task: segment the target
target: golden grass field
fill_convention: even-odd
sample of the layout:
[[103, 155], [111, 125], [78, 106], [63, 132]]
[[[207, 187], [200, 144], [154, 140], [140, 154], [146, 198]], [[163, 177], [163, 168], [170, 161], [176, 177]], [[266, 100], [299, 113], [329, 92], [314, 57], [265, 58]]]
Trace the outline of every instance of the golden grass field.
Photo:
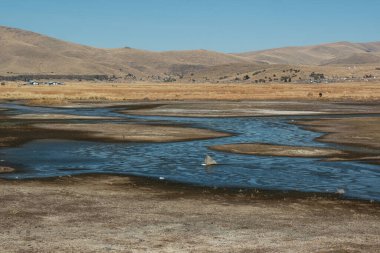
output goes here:
[[[9, 100], [17, 99], [28, 100], [35, 103], [47, 104], [62, 103], [72, 100], [127, 101], [154, 100], [319, 100], [342, 101], [378, 101], [380, 98], [380, 82], [345, 83], [323, 84], [267, 84], [263, 85], [243, 84], [187, 84], [173, 83], [169, 84], [147, 83], [117, 83], [71, 82], [61, 86], [27, 86], [14, 83], [8, 83], [4, 86], [0, 86], [0, 99]], [[322, 92], [322, 97], [318, 96]]]

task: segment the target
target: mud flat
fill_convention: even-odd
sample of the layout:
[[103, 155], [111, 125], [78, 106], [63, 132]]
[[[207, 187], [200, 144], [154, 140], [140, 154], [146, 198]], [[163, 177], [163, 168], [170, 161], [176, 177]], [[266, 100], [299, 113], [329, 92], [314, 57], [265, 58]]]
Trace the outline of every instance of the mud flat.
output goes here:
[[104, 139], [116, 141], [143, 142], [165, 142], [180, 141], [204, 139], [232, 136], [229, 134], [210, 130], [193, 128], [174, 126], [146, 125], [142, 124], [112, 124], [108, 123], [106, 124], [102, 123], [98, 124], [56, 124], [35, 124], [34, 127], [42, 129], [53, 130], [86, 132], [90, 139]]
[[15, 169], [11, 167], [0, 166], [0, 174], [5, 173], [10, 173], [15, 171]]
[[326, 157], [339, 156], [346, 155], [345, 152], [338, 150], [326, 148], [306, 147], [300, 146], [296, 146], [274, 145], [270, 144], [248, 143], [243, 143], [241, 144], [231, 144], [221, 145], [209, 147], [211, 149], [217, 151], [229, 152], [234, 153], [252, 155], [275, 156], [300, 157]]
[[357, 103], [349, 104], [325, 102], [311, 102], [305, 101], [301, 102], [293, 101], [195, 101], [191, 102], [177, 102], [155, 103], [142, 103], [140, 109], [136, 103], [136, 108], [132, 108], [119, 111], [127, 114], [153, 116], [166, 116], [189, 117], [233, 117], [256, 116], [273, 116], [296, 115], [313, 115], [336, 114], [347, 114], [380, 113], [380, 105], [376, 104], [365, 104]]
[[377, 252], [379, 247], [380, 221], [380, 205], [376, 203], [342, 200], [332, 197], [315, 196], [311, 194], [297, 195], [276, 193], [233, 191], [194, 187], [136, 178], [102, 175], [86, 175], [45, 180], [11, 181], [0, 180], [0, 217], [0, 252], [138, 252], [142, 251], [155, 252], [352, 252]]
[[79, 119], [96, 120], [100, 120], [105, 119], [103, 120], [118, 119], [114, 117], [108, 117], [88, 116], [78, 115], [62, 114], [17, 114], [19, 115], [9, 116], [9, 118], [14, 119], [34, 120], [35, 119], [39, 120], [42, 119], [51, 119], [49, 120], [56, 119]]
[[322, 136], [318, 140], [326, 142], [339, 143], [350, 145], [359, 146], [370, 147], [376, 149], [380, 149], [380, 117], [352, 117], [348, 118], [333, 118], [325, 119], [296, 121], [297, 124], [304, 126], [308, 129], [321, 132], [326, 132], [327, 134]]
[[380, 117], [351, 117], [349, 118], [333, 118], [314, 120], [306, 120], [296, 121], [295, 123], [303, 126], [307, 129], [314, 131], [324, 132], [327, 133], [316, 140], [324, 142], [343, 144], [349, 146], [357, 147], [357, 150], [364, 149], [363, 153], [367, 154], [358, 156], [360, 157], [348, 158], [336, 158], [330, 160], [359, 160], [368, 161], [373, 163], [380, 164]]
[[[172, 125], [161, 125], [139, 124], [130, 123], [126, 124], [101, 123], [87, 124], [83, 124], [58, 123], [53, 120], [48, 123], [33, 124], [33, 122], [25, 122], [20, 119], [13, 119], [11, 123], [0, 124], [0, 147], [5, 147], [16, 146], [33, 140], [44, 139], [63, 139], [70, 140], [93, 141], [120, 142], [166, 142], [181, 141], [200, 140], [204, 139], [226, 137], [232, 134], [203, 129]], [[9, 117], [4, 116], [4, 120], [9, 120]]]

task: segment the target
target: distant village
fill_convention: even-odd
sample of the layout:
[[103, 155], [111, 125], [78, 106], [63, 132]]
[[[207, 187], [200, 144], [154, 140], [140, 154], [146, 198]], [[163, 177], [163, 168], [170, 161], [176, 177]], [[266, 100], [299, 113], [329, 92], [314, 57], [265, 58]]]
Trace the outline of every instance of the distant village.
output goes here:
[[34, 85], [32, 86], [41, 85], [47, 85], [51, 86], [60, 85], [64, 85], [64, 82], [50, 81], [45, 82], [41, 82], [34, 80], [30, 80], [26, 83], [23, 84], [26, 85]]
[[173, 82], [186, 83], [243, 83], [250, 84], [281, 83], [308, 84], [331, 83], [356, 82], [365, 82], [376, 81], [379, 74], [380, 76], [380, 68], [375, 68], [373, 73], [340, 76], [338, 75], [327, 75], [321, 72], [308, 71], [295, 68], [290, 68], [286, 69], [263, 69], [245, 73], [237, 73], [220, 76], [219, 77], [215, 74], [191, 72], [187, 73], [164, 73], [161, 75], [153, 75], [142, 77], [138, 77], [131, 73], [119, 76], [113, 75], [18, 75], [0, 76], [1, 85], [5, 85], [7, 81], [22, 81], [22, 85], [26, 85], [37, 86], [42, 85], [57, 86], [66, 84], [61, 80], [70, 81], [76, 81], [109, 82], [113, 83], [134, 82], [146, 82], [169, 83]]

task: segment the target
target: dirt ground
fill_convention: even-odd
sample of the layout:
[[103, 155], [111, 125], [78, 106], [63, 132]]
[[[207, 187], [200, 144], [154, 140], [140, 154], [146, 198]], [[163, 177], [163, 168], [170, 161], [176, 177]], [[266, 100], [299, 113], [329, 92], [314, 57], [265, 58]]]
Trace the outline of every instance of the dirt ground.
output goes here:
[[219, 189], [208, 189], [126, 177], [102, 175], [88, 175], [44, 180], [12, 181], [0, 180], [0, 252], [7, 252], [378, 252], [380, 245], [380, 208], [378, 203], [360, 202], [337, 199], [333, 196], [325, 197], [309, 195], [299, 196], [290, 194], [236, 191]]

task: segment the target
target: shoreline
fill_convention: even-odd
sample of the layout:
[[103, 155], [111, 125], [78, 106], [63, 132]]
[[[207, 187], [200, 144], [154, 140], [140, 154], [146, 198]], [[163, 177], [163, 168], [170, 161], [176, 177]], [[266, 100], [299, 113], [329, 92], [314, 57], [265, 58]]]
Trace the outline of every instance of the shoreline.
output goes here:
[[[183, 192], [185, 191], [189, 196], [193, 194], [197, 195], [201, 194], [218, 196], [233, 199], [235, 195], [248, 200], [269, 201], [291, 201], [315, 199], [330, 201], [335, 201], [344, 203], [361, 204], [369, 204], [374, 206], [380, 208], [380, 200], [364, 199], [355, 197], [345, 196], [344, 193], [334, 192], [317, 192], [309, 191], [287, 190], [267, 189], [263, 188], [231, 187], [227, 186], [223, 187], [210, 186], [200, 185], [193, 183], [174, 181], [151, 176], [139, 176], [116, 173], [90, 173], [84, 173], [72, 175], [43, 177], [35, 178], [5, 178], [0, 176], [0, 182], [19, 184], [28, 183], [35, 183], [58, 184], [65, 181], [79, 181], [83, 179], [91, 178], [96, 180], [100, 180], [108, 178], [117, 178], [132, 181], [135, 186], [143, 188], [147, 187], [157, 191], [165, 191], [174, 193]], [[18, 172], [16, 168], [14, 172]], [[1, 174], [4, 175], [9, 172]]]
[[0, 199], [3, 204], [0, 208], [0, 232], [0, 249], [6, 252], [12, 252], [16, 250], [45, 252], [62, 251], [101, 252], [112, 250], [123, 252], [132, 249], [138, 251], [150, 250], [179, 252], [200, 251], [222, 252], [283, 251], [347, 251], [358, 250], [375, 253], [378, 249], [378, 237], [380, 230], [380, 204], [315, 196], [305, 197], [289, 197], [267, 198], [259, 193], [232, 192], [179, 185], [163, 182], [121, 176], [101, 175], [82, 175], [44, 180], [13, 181], [0, 179]]

